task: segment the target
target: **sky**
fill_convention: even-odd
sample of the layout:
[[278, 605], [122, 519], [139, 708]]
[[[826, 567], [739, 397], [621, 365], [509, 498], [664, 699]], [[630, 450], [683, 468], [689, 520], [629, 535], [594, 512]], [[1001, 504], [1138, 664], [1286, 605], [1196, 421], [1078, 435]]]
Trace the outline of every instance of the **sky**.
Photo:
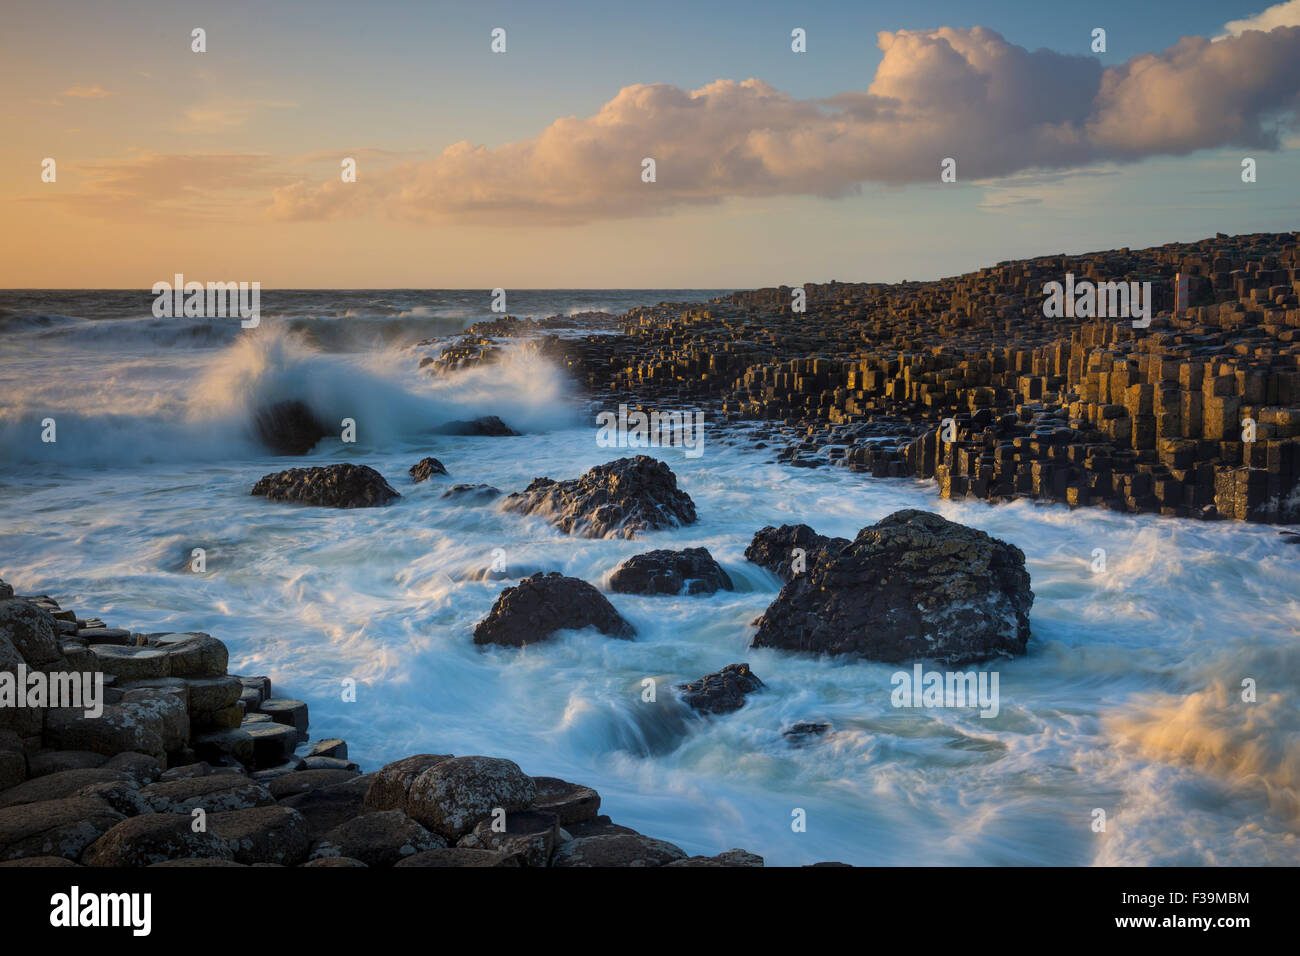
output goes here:
[[[146, 288], [179, 272], [196, 281], [257, 281], [267, 288], [738, 288], [830, 281], [894, 281], [960, 274], [1004, 259], [1201, 239], [1209, 234], [1300, 230], [1300, 0], [1276, 4], [1241, 2], [872, 2], [436, 2], [45, 0], [5, 9], [0, 54], [4, 81], [0, 112], [0, 288]], [[1256, 182], [1242, 182], [1242, 159], [1255, 160]], [[955, 159], [955, 182], [940, 182], [943, 160]], [[343, 182], [342, 163], [355, 159], [356, 182]], [[494, 29], [504, 29], [505, 52], [492, 51]], [[806, 51], [792, 50], [794, 29], [805, 31]], [[1105, 30], [1105, 52], [1093, 51], [1095, 29]], [[193, 50], [195, 28], [204, 30], [205, 51]]]

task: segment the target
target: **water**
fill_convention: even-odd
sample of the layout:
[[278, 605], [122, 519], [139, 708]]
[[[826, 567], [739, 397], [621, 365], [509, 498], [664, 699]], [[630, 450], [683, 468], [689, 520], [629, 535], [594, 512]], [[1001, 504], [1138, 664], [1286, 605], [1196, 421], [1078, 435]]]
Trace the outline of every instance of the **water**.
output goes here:
[[[137, 293], [0, 293], [0, 578], [134, 630], [206, 629], [230, 646], [232, 672], [271, 674], [278, 693], [309, 701], [314, 735], [344, 737], [365, 768], [420, 751], [509, 756], [532, 774], [560, 776], [596, 787], [614, 820], [701, 854], [741, 845], [780, 865], [835, 859], [858, 864], [1292, 864], [1300, 861], [1300, 725], [1295, 704], [1300, 549], [1287, 548], [1271, 528], [1118, 515], [1094, 509], [942, 502], [929, 483], [775, 466], [765, 453], [731, 446], [709, 431], [702, 458], [659, 449], [697, 505], [699, 524], [630, 541], [569, 539], [539, 519], [439, 498], [450, 482], [487, 482], [509, 493], [539, 475], [567, 479], [620, 453], [596, 447], [594, 426], [564, 375], [536, 359], [514, 354], [504, 364], [436, 380], [417, 370], [415, 342], [490, 316], [483, 293], [264, 293], [262, 329], [148, 317], [148, 298]], [[803, 522], [844, 537], [902, 507], [925, 507], [1014, 543], [1025, 551], [1036, 597], [1028, 656], [1000, 663], [1000, 714], [987, 720], [972, 710], [897, 710], [890, 705], [892, 666], [747, 649], [752, 621], [778, 593], [778, 580], [742, 558], [752, 533], [768, 523]], [[513, 576], [554, 569], [600, 584], [623, 557], [654, 547], [706, 546], [733, 577], [737, 591], [704, 597], [609, 596], [639, 632], [631, 643], [580, 632], [522, 650], [474, 647], [471, 633], [504, 584], [477, 579], [501, 547]], [[270, 503], [247, 493], [258, 477], [287, 466], [348, 460], [375, 466], [404, 496], [389, 508], [345, 512]], [[358, 444], [326, 443], [305, 459], [271, 457], [248, 436], [248, 413], [263, 402], [292, 397], [307, 401], [323, 420], [357, 419]], [[718, 719], [683, 716], [668, 687], [743, 660], [769, 685], [738, 712]], [[512, 314], [545, 315], [706, 298], [713, 292], [512, 293]], [[525, 434], [511, 439], [429, 436], [437, 422], [494, 413]], [[830, 721], [833, 733], [796, 748], [780, 732], [798, 720]], [[405, 470], [425, 454], [440, 458], [451, 475], [412, 486]], [[192, 547], [207, 549], [207, 575], [186, 571]], [[58, 443], [38, 441], [44, 417], [57, 420]], [[1258, 701], [1240, 700], [1242, 679], [1257, 681]], [[1107, 572], [1091, 572], [1094, 548], [1107, 551]], [[642, 702], [644, 679], [657, 680], [658, 702]], [[345, 678], [359, 683], [356, 703], [340, 699]], [[793, 810], [806, 811], [807, 832], [792, 832]], [[1106, 832], [1093, 832], [1094, 809], [1106, 811]]]

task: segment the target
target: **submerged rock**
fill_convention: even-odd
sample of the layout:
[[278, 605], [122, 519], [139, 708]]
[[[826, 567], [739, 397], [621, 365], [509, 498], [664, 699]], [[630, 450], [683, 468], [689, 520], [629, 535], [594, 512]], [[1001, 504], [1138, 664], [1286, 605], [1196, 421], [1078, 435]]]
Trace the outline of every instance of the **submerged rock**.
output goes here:
[[447, 471], [443, 465], [438, 459], [427, 456], [411, 467], [408, 472], [414, 483], [419, 483], [429, 479], [432, 475], [446, 475]]
[[498, 416], [484, 416], [470, 420], [461, 420], [449, 422], [437, 430], [442, 434], [464, 436], [517, 436], [521, 433], [514, 430], [504, 423]]
[[955, 665], [1025, 652], [1030, 630], [1028, 613], [1034, 599], [1023, 553], [1017, 547], [929, 512], [903, 509], [862, 530], [846, 548], [810, 564], [806, 573], [795, 575], [755, 623], [759, 626], [751, 646], [864, 656], [869, 659], [893, 663], [926, 657]]
[[596, 588], [584, 581], [555, 572], [543, 573], [539, 572], [502, 591], [487, 617], [474, 630], [474, 643], [522, 646], [544, 640], [558, 630], [593, 627], [607, 635], [620, 638], [634, 637], [634, 629]]
[[325, 466], [290, 469], [262, 477], [250, 492], [255, 496], [265, 496], [268, 500], [294, 502], [311, 505], [344, 508], [372, 507], [382, 505], [400, 496], [377, 471], [366, 466], [342, 463]]
[[803, 552], [802, 569], [806, 570], [827, 555], [836, 553], [851, 543], [846, 538], [833, 538], [817, 534], [809, 525], [797, 524], [777, 527], [767, 526], [758, 531], [744, 553], [746, 559], [772, 572], [784, 581], [789, 581], [796, 572], [797, 548]]
[[683, 592], [693, 595], [714, 593], [719, 590], [735, 590], [730, 577], [705, 548], [689, 548], [681, 551], [659, 549], [628, 558], [611, 575], [609, 587], [614, 592], [653, 595], [677, 595]]
[[280, 455], [303, 455], [311, 451], [319, 441], [329, 433], [325, 426], [303, 402], [291, 400], [277, 403], [257, 410], [253, 416], [253, 425], [258, 437], [270, 450]]
[[693, 709], [705, 713], [719, 714], [732, 712], [744, 706], [746, 695], [765, 687], [764, 683], [751, 672], [747, 663], [730, 664], [719, 671], [685, 684], [677, 685], [683, 693], [683, 701]]
[[493, 486], [482, 483], [473, 484], [465, 483], [458, 483], [451, 487], [440, 496], [445, 499], [462, 499], [475, 502], [481, 502], [493, 500], [501, 495], [501, 491]]
[[637, 532], [691, 524], [696, 521], [695, 505], [690, 496], [678, 488], [675, 475], [665, 463], [644, 454], [596, 466], [579, 478], [557, 482], [549, 478], [535, 478], [524, 491], [509, 495], [502, 506], [506, 510], [527, 514], [540, 513], [563, 531], [589, 538], [619, 537], [632, 538]]

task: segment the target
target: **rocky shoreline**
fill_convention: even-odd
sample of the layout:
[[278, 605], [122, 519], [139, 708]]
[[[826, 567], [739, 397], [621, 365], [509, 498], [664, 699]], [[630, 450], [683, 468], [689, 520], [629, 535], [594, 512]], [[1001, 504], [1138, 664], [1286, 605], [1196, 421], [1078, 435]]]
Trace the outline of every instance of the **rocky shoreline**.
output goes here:
[[[601, 409], [627, 402], [637, 407], [706, 409], [714, 426], [794, 467], [837, 465], [874, 476], [931, 478], [945, 498], [975, 497], [993, 502], [1027, 498], [1134, 513], [1289, 524], [1300, 521], [1300, 233], [1217, 236], [1197, 242], [1003, 262], [965, 275], [927, 282], [806, 284], [806, 312], [796, 313], [790, 286], [737, 293], [707, 302], [637, 308], [622, 316], [589, 315], [543, 322], [501, 319], [475, 325], [449, 344], [437, 339], [421, 364], [433, 375], [498, 360], [510, 337], [566, 366]], [[1135, 328], [1131, 319], [1045, 316], [1043, 288], [1069, 275], [1095, 283], [1150, 282], [1154, 301], [1149, 327]]]

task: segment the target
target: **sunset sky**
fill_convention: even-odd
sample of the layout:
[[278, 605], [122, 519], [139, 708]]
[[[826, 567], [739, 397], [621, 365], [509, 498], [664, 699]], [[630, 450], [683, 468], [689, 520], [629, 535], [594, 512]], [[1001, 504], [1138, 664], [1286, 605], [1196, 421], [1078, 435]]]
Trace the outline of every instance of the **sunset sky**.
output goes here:
[[[147, 287], [180, 271], [190, 279], [260, 281], [265, 288], [747, 287], [834, 279], [892, 281], [954, 274], [1012, 257], [1155, 244], [1227, 232], [1300, 230], [1300, 0], [1273, 6], [1247, 2], [1045, 2], [645, 3], [223, 2], [43, 2], [6, 8], [0, 46], [5, 78], [0, 164], [0, 287]], [[939, 183], [940, 160], [956, 158], [958, 183]], [[1258, 160], [1258, 183], [1241, 183], [1244, 156]], [[340, 182], [342, 158], [357, 159], [357, 183]], [[656, 158], [657, 182], [641, 182], [641, 158]], [[807, 53], [791, 52], [791, 29], [807, 30]], [[1094, 27], [1106, 29], [1107, 53], [1090, 52]], [[506, 29], [506, 53], [490, 51], [494, 27]], [[191, 52], [193, 28], [206, 30], [207, 52]], [[57, 181], [41, 182], [43, 158], [56, 160]]]

